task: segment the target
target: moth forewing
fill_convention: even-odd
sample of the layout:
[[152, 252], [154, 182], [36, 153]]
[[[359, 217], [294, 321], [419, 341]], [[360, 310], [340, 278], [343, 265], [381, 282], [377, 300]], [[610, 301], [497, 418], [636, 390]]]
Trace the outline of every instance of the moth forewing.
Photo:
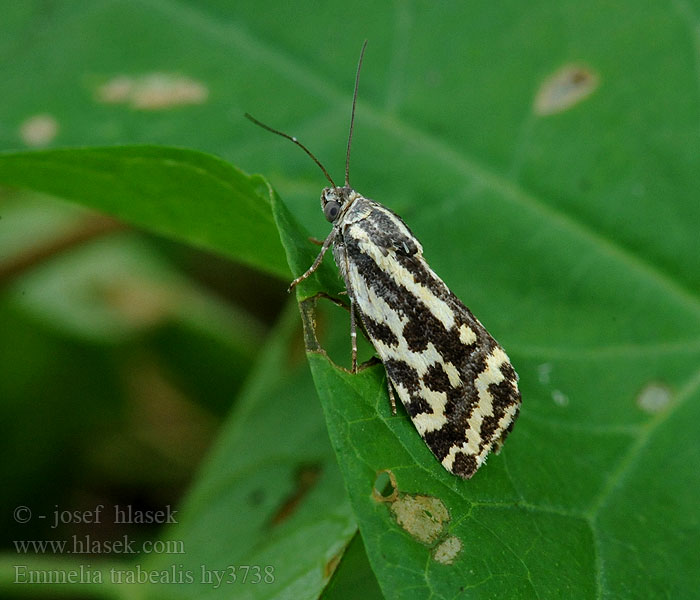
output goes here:
[[467, 478], [474, 474], [492, 448], [498, 449], [511, 429], [518, 412], [520, 401], [516, 375], [504, 351], [472, 314], [432, 270], [422, 256], [422, 247], [400, 217], [376, 202], [366, 199], [353, 191], [349, 196], [354, 199], [336, 223], [333, 254], [350, 297], [352, 310], [356, 312], [387, 371], [387, 375], [419, 433], [435, 456], [448, 471]]

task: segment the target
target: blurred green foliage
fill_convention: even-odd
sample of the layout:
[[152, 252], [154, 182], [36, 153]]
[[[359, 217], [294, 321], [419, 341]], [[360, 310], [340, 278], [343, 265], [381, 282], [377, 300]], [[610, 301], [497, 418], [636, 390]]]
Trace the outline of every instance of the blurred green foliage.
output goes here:
[[[698, 588], [700, 460], [700, 236], [697, 39], [700, 5], [693, 0], [664, 3], [487, 2], [295, 3], [206, 0], [23, 2], [0, 1], [0, 79], [3, 83], [0, 129], [0, 356], [3, 552], [0, 562], [0, 588], [5, 596], [313, 598], [534, 597], [691, 597]], [[523, 413], [503, 452], [466, 483], [440, 469], [404, 414], [390, 415], [381, 366], [350, 376], [313, 352], [307, 368], [296, 306], [283, 294], [291, 274], [305, 270], [317, 250], [306, 238], [328, 233], [316, 200], [325, 180], [304, 153], [242, 119], [244, 111], [301, 138], [340, 180], [356, 59], [363, 39], [369, 40], [360, 90], [351, 172], [353, 187], [400, 213], [423, 243], [427, 260], [504, 345], [522, 378]], [[430, 496], [450, 514], [439, 541], [425, 546], [394, 520], [391, 501], [372, 493], [378, 471], [392, 472], [398, 497]], [[15, 540], [71, 539], [71, 535], [181, 545], [183, 552], [128, 555], [18, 552]], [[86, 511], [99, 505], [178, 509], [177, 523], [159, 526], [68, 523], [51, 528], [54, 510]], [[106, 581], [91, 586], [18, 585], [16, 566], [64, 571], [87, 564]], [[347, 315], [320, 301], [316, 332], [336, 361], [348, 365]], [[342, 289], [330, 260], [299, 291], [299, 298]], [[114, 584], [110, 568], [133, 574], [137, 570], [163, 574], [161, 584]], [[243, 566], [273, 567], [274, 582], [242, 581]], [[462, 548], [448, 565], [437, 545], [448, 539]], [[34, 517], [23, 524], [12, 511], [28, 506]]]

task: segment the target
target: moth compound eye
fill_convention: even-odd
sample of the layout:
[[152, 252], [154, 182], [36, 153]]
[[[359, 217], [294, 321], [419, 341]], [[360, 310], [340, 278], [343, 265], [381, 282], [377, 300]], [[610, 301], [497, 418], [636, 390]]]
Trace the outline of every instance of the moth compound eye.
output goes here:
[[324, 213], [325, 217], [329, 222], [333, 222], [337, 218], [340, 211], [340, 204], [335, 201], [328, 201], [324, 208]]

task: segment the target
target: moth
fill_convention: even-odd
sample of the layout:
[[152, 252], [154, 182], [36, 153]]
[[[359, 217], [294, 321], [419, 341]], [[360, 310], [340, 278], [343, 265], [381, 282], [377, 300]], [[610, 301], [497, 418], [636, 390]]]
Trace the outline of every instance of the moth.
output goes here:
[[386, 369], [390, 401], [395, 415], [394, 389], [427, 446], [446, 470], [463, 478], [471, 478], [493, 449], [497, 453], [516, 422], [521, 403], [516, 374], [506, 353], [473, 314], [450, 290], [424, 259], [422, 246], [402, 219], [389, 209], [357, 192], [349, 185], [349, 161], [360, 72], [367, 41], [362, 46], [356, 73], [346, 157], [345, 184], [338, 187], [320, 161], [296, 138], [268, 126], [245, 114], [254, 123], [299, 145], [319, 166], [332, 186], [322, 190], [321, 205], [324, 216], [333, 226], [310, 269], [291, 283], [289, 290], [308, 277], [318, 268], [330, 247], [349, 297], [353, 372], [357, 372], [357, 325], [359, 321]]

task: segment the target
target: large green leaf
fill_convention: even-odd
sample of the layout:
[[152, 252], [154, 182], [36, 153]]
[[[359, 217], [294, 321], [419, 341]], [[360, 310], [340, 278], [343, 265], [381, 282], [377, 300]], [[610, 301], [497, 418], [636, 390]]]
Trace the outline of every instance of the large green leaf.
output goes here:
[[[611, 133], [609, 115], [623, 110], [614, 66], [600, 54], [581, 51], [577, 59], [593, 67], [571, 67], [604, 85], [589, 99], [560, 116], [530, 115], [511, 165], [503, 171], [496, 159], [479, 165], [465, 143], [455, 149], [451, 131], [438, 138], [378, 111], [360, 109], [359, 118], [397, 143], [414, 138], [423, 148], [419, 158], [435, 170], [428, 179], [435, 187], [422, 191], [439, 207], [419, 214], [405, 196], [401, 204], [437, 270], [504, 343], [520, 373], [524, 402], [521, 418], [505, 450], [467, 483], [450, 476], [436, 463], [404, 414], [392, 418], [386, 399], [386, 383], [380, 366], [352, 376], [331, 365], [314, 340], [308, 345], [314, 377], [371, 562], [387, 597], [452, 597], [467, 589], [472, 597], [533, 596], [625, 596], [643, 588], [653, 595], [686, 595], [700, 583], [694, 564], [698, 529], [694, 505], [700, 486], [696, 466], [700, 448], [693, 424], [700, 416], [700, 301], [696, 276], [698, 235], [696, 230], [698, 206], [692, 190], [700, 169], [687, 142], [672, 150], [685, 187], [666, 179], [666, 164], [652, 164], [634, 141], [642, 135], [635, 120], [621, 120]], [[410, 524], [396, 515], [417, 501], [429, 503], [428, 513], [444, 509], [447, 517], [430, 540], [420, 539], [421, 510]], [[584, 183], [577, 189], [557, 188], [567, 198], [557, 203], [533, 179], [549, 180], [545, 167], [557, 166]], [[396, 481], [397, 499], [378, 499], [372, 490], [378, 473], [389, 470]], [[620, 164], [617, 172], [606, 162], [586, 162], [590, 153], [612, 154]], [[662, 121], [667, 128], [686, 126], [676, 114]], [[669, 203], [676, 214], [693, 215], [693, 225], [668, 215]], [[564, 163], [559, 147], [577, 147]], [[409, 178], [427, 167], [403, 167]], [[653, 201], [649, 189], [663, 193], [664, 203]], [[619, 186], [638, 199], [630, 206]], [[644, 172], [633, 167], [640, 159], [648, 163]], [[669, 151], [647, 140], [656, 153]]]
[[[505, 346], [522, 378], [523, 413], [501, 456], [495, 457], [470, 481], [461, 483], [440, 470], [404, 415], [389, 417], [380, 367], [351, 378], [312, 355], [314, 374], [369, 557], [386, 595], [453, 596], [462, 588], [472, 596], [692, 596], [700, 583], [694, 561], [700, 550], [695, 500], [698, 496], [698, 364], [700, 357], [700, 218], [696, 31], [700, 8], [695, 0], [644, 3], [502, 2], [378, 4], [354, 1], [317, 6], [277, 3], [164, 0], [150, 3], [97, 1], [56, 4], [51, 14], [40, 14], [41, 2], [8, 3], [0, 44], [4, 56], [1, 144], [7, 149], [23, 145], [18, 129], [32, 115], [49, 112], [59, 124], [55, 144], [165, 143], [190, 146], [226, 157], [247, 170], [266, 173], [293, 213], [319, 238], [329, 229], [317, 208], [322, 176], [298, 149], [249, 125], [241, 116], [244, 111], [302, 138], [340, 179], [355, 62], [363, 38], [370, 39], [360, 92], [351, 175], [353, 186], [400, 213], [422, 241], [430, 263]], [[446, 534], [461, 538], [463, 549], [452, 566], [431, 559], [433, 549], [414, 540], [394, 519], [388, 502], [375, 501], [370, 494], [378, 469], [392, 469], [400, 493], [438, 497], [450, 512]], [[205, 85], [210, 94], [204, 103], [152, 111], [100, 101], [99, 87], [119, 75], [138, 77], [157, 71], [183, 74]], [[538, 91], [567, 64], [573, 75], [549, 93], [549, 112], [534, 106]], [[553, 113], [562, 96], [589, 82], [592, 94]], [[329, 266], [301, 292], [308, 296], [334, 277]], [[292, 267], [303, 269], [303, 236], [282, 232], [299, 249]]]
[[30, 189], [67, 199], [116, 216], [136, 225], [218, 252], [278, 275], [287, 276], [279, 240], [274, 228], [267, 195], [261, 192], [259, 178], [250, 177], [219, 159], [197, 152], [180, 149], [141, 146], [133, 147], [64, 149], [0, 154], [0, 183]]

